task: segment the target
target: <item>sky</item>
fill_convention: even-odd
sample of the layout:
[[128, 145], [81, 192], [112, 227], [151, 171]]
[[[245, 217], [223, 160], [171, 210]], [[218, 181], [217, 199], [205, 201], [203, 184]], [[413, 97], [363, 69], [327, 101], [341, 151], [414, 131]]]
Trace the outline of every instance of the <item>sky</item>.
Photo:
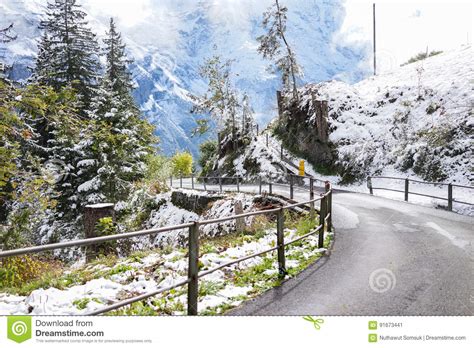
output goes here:
[[[390, 70], [406, 61], [412, 56], [420, 52], [435, 50], [447, 50], [456, 48], [468, 42], [472, 44], [473, 30], [473, 6], [470, 1], [465, 0], [438, 2], [423, 0], [409, 1], [405, 0], [391, 1], [377, 0], [376, 4], [377, 32], [377, 54], [379, 71]], [[174, 27], [165, 28], [156, 26], [163, 17], [173, 16], [176, 11], [177, 7], [195, 6], [195, 0], [85, 0], [90, 11], [96, 16], [112, 16], [116, 17], [125, 30], [133, 31], [134, 27], [144, 27], [140, 25], [147, 21], [151, 26], [150, 31], [159, 30], [162, 37], [167, 37], [168, 41], [172, 42], [180, 26], [187, 23], [175, 23]], [[341, 34], [345, 37], [345, 41], [372, 41], [372, 6], [373, 0], [345, 0], [346, 16]], [[250, 7], [251, 0], [210, 0], [211, 5], [217, 19], [221, 20], [223, 16], [236, 24], [243, 23], [251, 15], [249, 8], [260, 10], [259, 6], [263, 9], [268, 5], [264, 2], [258, 1], [258, 7], [254, 1]]]
[[[411, 57], [421, 52], [436, 50], [446, 50], [455, 49], [468, 43], [472, 44], [473, 30], [473, 3], [469, 1], [435, 2], [431, 1], [399, 1], [395, 2], [391, 1], [376, 1], [376, 36], [378, 63], [383, 70], [389, 70], [405, 62]], [[355, 0], [346, 0], [346, 17], [342, 30], [354, 40], [368, 39], [372, 41], [373, 30], [372, 17], [372, 7], [373, 1]]]

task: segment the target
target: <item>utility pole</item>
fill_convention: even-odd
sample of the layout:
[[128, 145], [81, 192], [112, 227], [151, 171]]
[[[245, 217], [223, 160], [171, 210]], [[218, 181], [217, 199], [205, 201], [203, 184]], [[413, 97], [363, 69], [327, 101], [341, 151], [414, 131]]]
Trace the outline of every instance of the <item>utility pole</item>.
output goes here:
[[376, 75], [376, 28], [375, 9], [375, 3], [373, 3], [373, 59], [374, 75]]

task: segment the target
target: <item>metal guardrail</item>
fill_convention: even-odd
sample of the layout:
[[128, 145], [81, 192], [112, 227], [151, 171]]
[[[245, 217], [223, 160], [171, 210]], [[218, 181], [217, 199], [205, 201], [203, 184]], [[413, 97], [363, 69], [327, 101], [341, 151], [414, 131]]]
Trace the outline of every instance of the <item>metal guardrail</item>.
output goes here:
[[[323, 247], [324, 241], [324, 230], [332, 230], [332, 188], [330, 182], [325, 182], [325, 192], [314, 198], [314, 181], [322, 181], [311, 177], [299, 177], [309, 179], [309, 200], [287, 205], [277, 208], [246, 213], [214, 219], [198, 221], [184, 224], [112, 235], [51, 244], [4, 251], [0, 251], [0, 258], [12, 257], [71, 247], [84, 246], [93, 244], [161, 233], [188, 228], [188, 277], [170, 286], [124, 300], [86, 314], [87, 315], [97, 315], [112, 311], [185, 285], [189, 285], [187, 294], [188, 300], [187, 311], [188, 315], [198, 315], [198, 299], [199, 279], [218, 270], [273, 251], [277, 251], [279, 276], [285, 277], [286, 269], [285, 247], [317, 233], [319, 234], [318, 243], [319, 248]], [[209, 270], [199, 272], [199, 227], [205, 225], [258, 215], [275, 214], [277, 214], [277, 239], [275, 247], [225, 263]], [[320, 200], [319, 219], [319, 225], [309, 233], [289, 241], [284, 241], [284, 211], [296, 207], [310, 205], [310, 216], [315, 217], [315, 208], [313, 204]], [[293, 198], [294, 183], [296, 175], [290, 175], [290, 194]], [[236, 180], [236, 187], [238, 192], [242, 178], [231, 177]], [[222, 179], [230, 179], [227, 177], [213, 177], [218, 180], [222, 192]], [[259, 192], [262, 192], [263, 179], [259, 179]], [[203, 183], [204, 188], [206, 191], [206, 178], [199, 178]], [[273, 183], [269, 180], [266, 184], [271, 191]], [[192, 175], [191, 180], [193, 189], [195, 186], [195, 179]], [[181, 188], [185, 178], [179, 177]], [[172, 186], [173, 178], [169, 178]]]
[[[456, 200], [453, 196], [453, 187], [457, 187], [470, 189], [474, 189], [474, 187], [470, 186], [449, 183], [429, 182], [422, 181], [408, 178], [404, 178], [387, 176], [369, 176], [367, 179], [367, 185], [369, 189], [370, 194], [373, 195], [373, 190], [383, 190], [395, 192], [404, 193], [404, 200], [408, 202], [409, 194], [415, 195], [447, 201], [448, 203], [447, 209], [452, 212], [453, 208], [453, 202], [466, 205], [474, 205], [474, 203], [464, 202], [465, 201]], [[447, 186], [447, 197], [443, 197], [430, 195], [412, 191], [409, 190], [410, 186], [410, 182], [412, 182], [429, 185], [440, 186]], [[384, 187], [372, 187], [372, 179], [380, 179], [399, 180], [404, 182], [404, 190], [401, 190]]]

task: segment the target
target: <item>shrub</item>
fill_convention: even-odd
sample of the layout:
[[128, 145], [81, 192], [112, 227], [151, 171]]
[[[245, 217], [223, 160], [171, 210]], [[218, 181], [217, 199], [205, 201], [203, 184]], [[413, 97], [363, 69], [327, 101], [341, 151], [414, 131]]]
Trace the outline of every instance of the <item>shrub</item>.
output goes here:
[[[117, 233], [117, 228], [113, 221], [112, 217], [106, 217], [99, 219], [96, 225], [97, 235], [100, 236], [109, 236]], [[109, 241], [101, 244], [100, 249], [99, 247], [98, 255], [106, 255], [113, 254], [117, 252], [117, 241]]]
[[174, 175], [189, 175], [192, 173], [193, 163], [193, 159], [192, 155], [188, 152], [184, 152], [180, 153], [176, 153], [171, 160], [172, 164], [173, 172]]
[[46, 265], [45, 263], [29, 256], [20, 256], [18, 257], [11, 257], [0, 260], [0, 288], [11, 287], [16, 287], [21, 285], [24, 283], [37, 278], [43, 273]]
[[429, 53], [425, 52], [421, 52], [416, 55], [412, 57], [406, 62], [400, 65], [403, 66], [416, 62], [417, 61], [418, 61], [426, 59], [428, 57], [434, 56], [439, 54], [443, 52], [444, 51], [432, 51]]
[[213, 163], [217, 153], [217, 141], [213, 140], [208, 140], [200, 145], [200, 153], [201, 155], [198, 162], [202, 169], [202, 172], [204, 175], [208, 173], [212, 170]]
[[155, 155], [149, 155], [146, 162], [147, 166], [145, 174], [145, 181], [153, 193], [159, 193], [163, 191], [166, 186], [165, 183], [166, 179], [171, 175], [172, 171], [172, 164], [169, 158], [161, 155], [153, 154]]

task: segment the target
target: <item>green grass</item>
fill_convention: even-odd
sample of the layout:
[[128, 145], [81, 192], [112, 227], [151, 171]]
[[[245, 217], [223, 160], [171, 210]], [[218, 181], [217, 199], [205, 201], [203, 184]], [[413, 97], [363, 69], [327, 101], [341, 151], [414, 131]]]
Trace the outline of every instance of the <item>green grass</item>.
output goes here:
[[132, 266], [124, 264], [121, 264], [110, 270], [107, 273], [108, 277], [116, 274], [123, 273], [130, 270], [136, 270]]
[[77, 308], [81, 310], [85, 309], [90, 302], [93, 301], [97, 303], [102, 303], [99, 299], [95, 298], [83, 298], [81, 299], [80, 299], [73, 301], [73, 303]]
[[219, 282], [213, 282], [203, 280], [199, 282], [199, 289], [198, 296], [200, 297], [204, 297], [209, 295], [213, 295], [217, 294], [220, 290], [224, 288], [225, 286], [223, 283]]
[[115, 311], [105, 313], [105, 315], [110, 316], [132, 316], [130, 315], [137, 316], [154, 316], [158, 315], [158, 312], [156, 311], [146, 303], [143, 302], [145, 301], [140, 301], [134, 303], [130, 305]]

